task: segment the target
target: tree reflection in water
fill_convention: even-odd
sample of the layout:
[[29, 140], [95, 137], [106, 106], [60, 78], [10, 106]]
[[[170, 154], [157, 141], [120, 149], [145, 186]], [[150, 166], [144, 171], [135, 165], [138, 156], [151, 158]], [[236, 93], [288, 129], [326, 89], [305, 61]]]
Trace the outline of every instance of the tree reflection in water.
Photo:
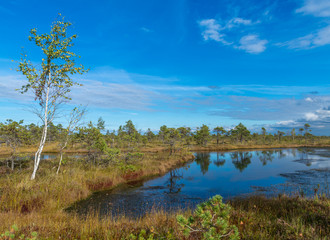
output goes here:
[[166, 182], [166, 185], [168, 189], [167, 193], [171, 194], [175, 193], [179, 193], [184, 185], [185, 184], [181, 183], [177, 182], [183, 178], [183, 174], [181, 171], [180, 173], [178, 169], [174, 169], [176, 170], [171, 170], [169, 174], [169, 178]]
[[308, 148], [304, 148], [302, 149], [298, 149], [300, 157], [299, 157], [300, 162], [304, 163], [307, 166], [311, 166], [312, 162], [312, 159], [309, 158], [309, 154], [314, 152], [314, 150]]
[[249, 152], [232, 152], [234, 153], [230, 153], [231, 158], [234, 165], [236, 169], [238, 169], [241, 173], [251, 162], [252, 154]]
[[206, 152], [200, 152], [202, 153], [197, 153], [196, 156], [195, 161], [200, 167], [201, 171], [203, 174], [204, 176], [208, 171], [208, 169], [211, 162], [210, 157], [210, 153]]
[[[217, 152], [217, 159], [214, 161], [212, 162], [218, 167], [222, 166], [224, 165], [226, 161], [224, 157], [224, 153], [221, 153]], [[221, 155], [221, 159], [220, 157]]]
[[296, 157], [297, 151], [296, 149], [291, 149], [291, 154], [294, 156], [292, 157]]
[[259, 160], [262, 162], [263, 166], [267, 165], [267, 162], [272, 162], [272, 161], [274, 158], [274, 152], [276, 151], [272, 150], [265, 150], [260, 152], [258, 152], [260, 151], [256, 152], [257, 156], [259, 156]]
[[277, 150], [279, 160], [280, 159], [286, 157], [286, 153], [282, 150], [280, 149], [281, 150]]

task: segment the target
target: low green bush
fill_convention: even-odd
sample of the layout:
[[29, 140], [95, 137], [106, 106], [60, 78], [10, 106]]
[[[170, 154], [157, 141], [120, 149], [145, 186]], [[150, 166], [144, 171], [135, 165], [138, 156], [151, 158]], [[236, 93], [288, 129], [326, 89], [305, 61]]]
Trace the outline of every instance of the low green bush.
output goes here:
[[37, 236], [38, 236], [37, 232], [33, 232], [28, 236], [27, 236], [23, 234], [19, 233], [19, 230], [17, 226], [16, 225], [12, 225], [11, 229], [7, 231], [3, 232], [5, 233], [0, 234], [0, 239], [3, 240], [17, 240], [15, 239], [24, 240], [37, 240]]
[[191, 237], [195, 239], [215, 240], [222, 239], [239, 239], [239, 233], [237, 228], [235, 225], [231, 225], [229, 221], [231, 208], [230, 206], [222, 202], [222, 197], [219, 195], [214, 196], [214, 197], [203, 203], [198, 205], [192, 216], [190, 216], [187, 218], [182, 215], [177, 215], [177, 221], [180, 226], [182, 232], [185, 237]]

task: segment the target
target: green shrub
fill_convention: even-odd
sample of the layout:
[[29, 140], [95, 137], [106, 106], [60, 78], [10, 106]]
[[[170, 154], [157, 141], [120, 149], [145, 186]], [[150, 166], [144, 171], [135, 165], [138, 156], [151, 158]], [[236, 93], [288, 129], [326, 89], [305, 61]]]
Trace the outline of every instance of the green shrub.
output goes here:
[[162, 234], [155, 232], [155, 230], [152, 226], [149, 230], [141, 229], [139, 233], [137, 234], [131, 233], [128, 238], [130, 240], [156, 240], [161, 239], [171, 240], [175, 240], [178, 239], [174, 237], [170, 231], [165, 234]]
[[5, 233], [0, 234], [0, 239], [3, 240], [12, 240], [16, 239], [23, 240], [37, 240], [37, 232], [33, 232], [29, 235], [31, 236], [26, 236], [23, 234], [19, 234], [19, 230], [17, 226], [15, 225], [13, 225], [10, 230], [6, 231], [5, 232]]
[[229, 223], [230, 213], [230, 206], [222, 202], [222, 196], [217, 195], [203, 203], [198, 205], [192, 216], [185, 218], [184, 216], [180, 215], [177, 216], [177, 221], [181, 228], [182, 233], [186, 237], [192, 237], [198, 239], [216, 240], [219, 239], [239, 239], [239, 235], [238, 230], [236, 226]]
[[153, 233], [149, 234], [147, 234], [146, 230], [142, 229], [138, 235], [130, 234], [129, 239], [132, 240], [154, 240], [154, 235]]

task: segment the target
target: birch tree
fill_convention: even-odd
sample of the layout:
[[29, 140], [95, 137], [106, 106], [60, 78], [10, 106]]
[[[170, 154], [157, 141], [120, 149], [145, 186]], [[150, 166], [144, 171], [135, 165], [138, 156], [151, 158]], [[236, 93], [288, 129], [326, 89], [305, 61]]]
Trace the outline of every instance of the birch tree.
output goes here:
[[79, 125], [79, 124], [81, 121], [86, 112], [86, 109], [87, 108], [79, 106], [81, 107], [75, 107], [71, 112], [68, 121], [68, 126], [64, 129], [63, 130], [62, 134], [61, 132], [59, 147], [60, 145], [60, 158], [59, 163], [56, 174], [58, 174], [60, 170], [60, 168], [62, 164], [63, 156], [63, 152], [67, 145], [71, 137], [73, 132], [78, 129]]
[[35, 179], [36, 173], [39, 167], [42, 152], [46, 141], [48, 124], [52, 122], [59, 104], [66, 100], [70, 100], [69, 96], [70, 90], [74, 85], [82, 85], [71, 79], [74, 74], [82, 74], [88, 71], [81, 65], [76, 64], [77, 55], [69, 49], [74, 45], [73, 40], [78, 36], [68, 34], [68, 29], [72, 24], [66, 21], [59, 15], [59, 19], [54, 22], [51, 27], [50, 33], [38, 34], [36, 27], [30, 31], [29, 40], [37, 45], [42, 50], [43, 56], [40, 65], [36, 65], [27, 59], [27, 55], [23, 52], [17, 71], [21, 72], [27, 79], [27, 84], [22, 86], [19, 90], [22, 94], [31, 91], [34, 93], [35, 100], [39, 104], [37, 114], [41, 119], [43, 123], [43, 130], [38, 149], [35, 154], [33, 172], [31, 176], [31, 180]]

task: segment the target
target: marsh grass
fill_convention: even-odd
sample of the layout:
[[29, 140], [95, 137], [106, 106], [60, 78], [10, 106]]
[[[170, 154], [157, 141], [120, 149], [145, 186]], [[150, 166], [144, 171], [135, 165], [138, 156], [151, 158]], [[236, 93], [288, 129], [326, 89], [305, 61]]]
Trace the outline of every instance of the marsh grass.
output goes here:
[[[2, 231], [10, 227], [14, 222], [19, 228], [21, 233], [28, 234], [34, 231], [38, 232], [39, 239], [130, 239], [130, 235], [138, 236], [141, 231], [145, 231], [147, 236], [152, 234], [155, 239], [185, 239], [176, 221], [176, 216], [180, 214], [188, 217], [192, 214], [191, 210], [179, 211], [168, 213], [161, 210], [149, 212], [142, 218], [133, 219], [126, 216], [121, 216], [115, 219], [108, 217], [101, 217], [96, 214], [91, 214], [83, 218], [78, 215], [66, 213], [62, 211], [44, 212], [44, 213], [36, 211], [26, 214], [14, 212], [0, 213], [1, 225]], [[254, 196], [249, 198], [233, 199], [229, 203], [232, 207], [232, 211], [230, 217], [230, 223], [237, 226], [240, 234], [241, 239], [326, 239], [329, 235], [329, 214], [330, 203], [328, 199], [309, 199], [291, 198], [285, 197], [268, 199], [260, 196]], [[191, 237], [186, 239], [195, 239]]]
[[[191, 156], [188, 152], [181, 151], [173, 154], [167, 152], [151, 153], [145, 154], [143, 158], [136, 166], [135, 171], [140, 173], [128, 175], [122, 169], [112, 166], [99, 166], [85, 165], [78, 161], [68, 161], [64, 164], [60, 174], [56, 175], [57, 161], [51, 160], [43, 161], [35, 181], [30, 181], [31, 167], [0, 175], [0, 236], [14, 224], [18, 226], [19, 234], [24, 234], [28, 236], [31, 232], [38, 232], [38, 238], [43, 239], [130, 239], [130, 235], [138, 236], [143, 231], [148, 235], [152, 234], [155, 239], [184, 239], [176, 220], [176, 216], [180, 214], [188, 217], [192, 214], [192, 210], [179, 210], [167, 213], [164, 209], [154, 209], [141, 218], [133, 219], [124, 215], [117, 218], [99, 216], [97, 213], [90, 213], [85, 218], [73, 213], [69, 213], [64, 210], [75, 202], [89, 196], [92, 192], [111, 188], [123, 182], [138, 180], [155, 175], [163, 174], [175, 167], [188, 161]], [[233, 199], [228, 202], [232, 207], [229, 221], [237, 226], [242, 239], [326, 239], [330, 234], [330, 200], [319, 196], [312, 199], [281, 196], [274, 198], [267, 198], [259, 196], [252, 196]]]
[[310, 199], [295, 197], [280, 196], [276, 198], [268, 198], [261, 196], [253, 196], [246, 198], [238, 198], [228, 201], [234, 210], [232, 213], [232, 223], [238, 226], [242, 239], [271, 239], [327, 239], [330, 235], [330, 200], [326, 198], [315, 197], [314, 199]]
[[114, 165], [102, 166], [96, 166], [89, 164], [84, 164], [78, 161], [73, 160], [64, 165], [61, 174], [57, 175], [56, 170], [57, 160], [44, 160], [41, 164], [38, 174], [38, 178], [35, 182], [30, 180], [31, 167], [5, 174], [0, 175], [0, 210], [5, 211], [15, 211], [30, 212], [36, 209], [39, 211], [43, 209], [61, 209], [80, 199], [85, 198], [94, 191], [109, 189], [121, 183], [129, 181], [140, 180], [146, 177], [162, 174], [174, 167], [185, 163], [188, 159], [194, 157], [188, 152], [181, 152], [176, 154], [172, 155], [166, 153], [162, 154], [148, 154], [137, 164], [134, 171], [124, 171]]
[[188, 152], [181, 152], [174, 154], [165, 153], [159, 154], [150, 153], [145, 155], [141, 161], [136, 165], [136, 170], [140, 174], [134, 174], [134, 172], [125, 172], [115, 166], [99, 166], [85, 165], [78, 161], [69, 161], [64, 165], [60, 174], [56, 175], [56, 169], [57, 161], [51, 160], [47, 160], [43, 161], [35, 181], [30, 181], [31, 167], [6, 173], [0, 175], [0, 233], [4, 232], [14, 224], [18, 226], [21, 232], [27, 234], [32, 231], [36, 231], [43, 238], [59, 238], [70, 239], [75, 238], [82, 239], [91, 237], [95, 239], [101, 239], [105, 238], [114, 239], [132, 231], [140, 226], [147, 228], [152, 223], [161, 229], [161, 224], [168, 220], [165, 213], [152, 214], [145, 218], [138, 220], [134, 220], [134, 225], [129, 218], [122, 218], [117, 221], [109, 219], [102, 219], [98, 216], [92, 214], [85, 219], [63, 211], [76, 201], [86, 198], [94, 191], [98, 191], [111, 188], [128, 181], [140, 180], [146, 177], [162, 174], [174, 167], [184, 163], [193, 156]]

